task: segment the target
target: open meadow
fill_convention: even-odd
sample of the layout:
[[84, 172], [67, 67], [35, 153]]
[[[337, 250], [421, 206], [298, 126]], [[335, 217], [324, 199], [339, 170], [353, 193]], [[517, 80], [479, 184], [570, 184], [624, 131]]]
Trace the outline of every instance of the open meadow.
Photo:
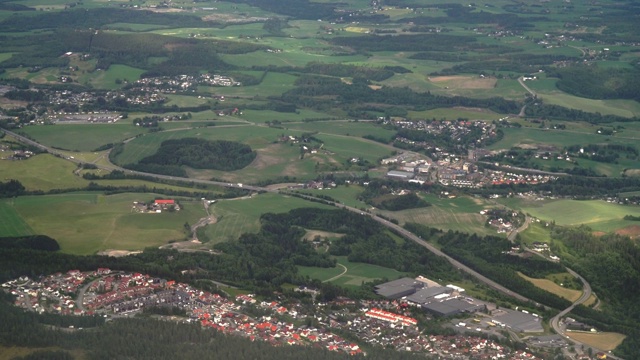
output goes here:
[[304, 207], [332, 208], [329, 206], [303, 200], [299, 198], [269, 193], [265, 193], [248, 197], [234, 199], [220, 200], [210, 206], [209, 210], [212, 216], [216, 217], [216, 222], [207, 226], [205, 234], [211, 244], [215, 244], [220, 242], [237, 240], [239, 236], [245, 233], [255, 233], [259, 231], [260, 227], [260, 218], [262, 214], [269, 213], [280, 213], [287, 212], [293, 209]]
[[180, 211], [156, 213], [138, 213], [133, 210], [132, 205], [134, 201], [149, 202], [164, 196], [147, 193], [134, 194], [130, 193], [107, 195], [95, 193], [71, 193], [55, 195], [26, 196], [4, 201], [3, 207], [10, 207], [32, 230], [36, 234], [45, 234], [57, 240], [63, 252], [75, 254], [92, 254], [105, 249], [132, 250], [140, 250], [150, 246], [159, 246], [173, 240], [182, 240], [186, 236], [183, 225], [187, 222], [191, 224], [206, 215], [200, 202], [181, 201], [183, 207]]
[[112, 143], [116, 143], [143, 133], [147, 132], [148, 130], [133, 125], [131, 121], [125, 119], [117, 123], [103, 124], [62, 124], [47, 126], [31, 126], [25, 127], [20, 131], [38, 142], [48, 146], [75, 151], [92, 151], [100, 146]]
[[614, 349], [621, 344], [626, 337], [625, 335], [619, 333], [605, 332], [594, 333], [582, 332], [571, 331], [566, 334], [571, 338], [578, 341], [589, 345], [606, 351], [610, 351]]
[[254, 182], [284, 176], [295, 177], [299, 179], [315, 178], [317, 165], [341, 170], [353, 157], [361, 158], [375, 164], [379, 158], [389, 155], [392, 151], [383, 145], [357, 137], [343, 135], [321, 134], [315, 136], [323, 142], [322, 148], [315, 154], [307, 154], [301, 159], [299, 145], [278, 142], [279, 138], [285, 135], [299, 136], [305, 132], [300, 130], [272, 128], [261, 126], [231, 126], [161, 132], [151, 134], [147, 134], [127, 143], [123, 152], [116, 158], [117, 164], [124, 165], [134, 163], [147, 156], [154, 154], [163, 140], [193, 137], [211, 140], [230, 140], [245, 143], [257, 152], [257, 157], [251, 164], [242, 169], [234, 171], [225, 171], [188, 169], [189, 177], [206, 179], [217, 178], [233, 182]]
[[402, 224], [410, 222], [422, 224], [432, 227], [447, 231], [448, 230], [459, 231], [469, 233], [477, 233], [483, 235], [497, 235], [494, 229], [485, 226], [487, 217], [478, 213], [482, 210], [493, 207], [493, 204], [483, 199], [463, 196], [450, 199], [446, 197], [442, 198], [432, 194], [419, 194], [420, 197], [432, 204], [432, 206], [421, 208], [396, 211], [390, 211], [376, 210], [374, 211], [387, 217], [396, 219]]
[[512, 208], [520, 210], [544, 221], [553, 221], [559, 225], [575, 226], [584, 224], [589, 226], [594, 230], [608, 232], [619, 231], [627, 228], [631, 228], [638, 225], [637, 222], [622, 219], [627, 215], [640, 216], [640, 208], [635, 206], [620, 205], [602, 200], [586, 200], [582, 201], [565, 199], [538, 201], [519, 199], [514, 199], [504, 203]]
[[572, 302], [578, 300], [582, 294], [582, 291], [570, 289], [564, 287], [559, 285], [548, 279], [539, 279], [528, 277], [521, 273], [517, 274], [537, 287], [541, 289], [557, 295]]
[[326, 268], [298, 266], [298, 270], [301, 275], [342, 286], [346, 286], [357, 287], [362, 285], [363, 283], [381, 279], [395, 280], [408, 274], [396, 270], [379, 266], [363, 263], [351, 262], [344, 256], [336, 256], [338, 266], [331, 268]]

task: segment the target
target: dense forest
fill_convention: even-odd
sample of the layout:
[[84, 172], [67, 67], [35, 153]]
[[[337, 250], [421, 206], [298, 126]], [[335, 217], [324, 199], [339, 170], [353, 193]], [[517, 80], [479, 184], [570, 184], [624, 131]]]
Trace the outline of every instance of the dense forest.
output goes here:
[[556, 85], [560, 90], [577, 96], [595, 99], [629, 99], [640, 101], [640, 69], [625, 69], [603, 68], [593, 65], [583, 65], [558, 68], [547, 74], [551, 77], [557, 77], [560, 79]]
[[240, 169], [251, 163], [256, 158], [256, 152], [251, 150], [250, 146], [235, 142], [222, 140], [212, 141], [195, 138], [183, 138], [163, 141], [155, 154], [144, 158], [137, 164], [130, 164], [125, 167], [145, 172], [165, 174], [179, 176], [187, 175], [181, 167], [186, 166], [198, 169], [208, 169], [230, 171]]
[[603, 301], [604, 305], [601, 311], [591, 311], [587, 308], [581, 308], [574, 310], [575, 315], [583, 316], [606, 330], [619, 331], [625, 333], [627, 337], [620, 347], [615, 350], [616, 354], [626, 359], [637, 359], [640, 353], [640, 332], [637, 326], [640, 320], [640, 249], [637, 244], [628, 237], [612, 234], [601, 236], [594, 235], [592, 230], [584, 226], [577, 228], [566, 228], [557, 226], [551, 231], [552, 241], [552, 250], [560, 254], [568, 265], [584, 277], [591, 285], [594, 291]]

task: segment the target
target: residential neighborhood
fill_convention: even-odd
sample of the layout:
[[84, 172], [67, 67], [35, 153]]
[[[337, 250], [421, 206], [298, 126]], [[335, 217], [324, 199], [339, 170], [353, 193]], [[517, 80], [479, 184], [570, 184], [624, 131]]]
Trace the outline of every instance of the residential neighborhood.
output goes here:
[[[183, 310], [186, 316], [165, 316], [164, 320], [198, 324], [203, 327], [279, 346], [289, 345], [321, 347], [331, 351], [342, 352], [353, 355], [365, 353], [363, 349], [370, 346], [391, 347], [401, 351], [419, 352], [452, 359], [496, 359], [500, 358], [519, 359], [537, 359], [531, 353], [520, 350], [516, 351], [486, 337], [461, 333], [457, 335], [430, 335], [422, 330], [419, 321], [410, 315], [412, 308], [404, 301], [395, 300], [361, 301], [339, 298], [330, 303], [316, 303], [312, 306], [290, 299], [279, 301], [260, 300], [256, 295], [243, 293], [231, 297], [197, 289], [190, 285], [145, 274], [117, 271], [106, 268], [100, 268], [94, 271], [72, 270], [35, 279], [23, 277], [2, 284], [2, 289], [15, 297], [15, 305], [30, 311], [68, 315], [98, 315], [108, 319], [135, 316], [151, 308], [174, 308]], [[346, 331], [351, 334], [348, 339], [341, 335]], [[316, 292], [311, 289], [300, 289], [304, 292]]]

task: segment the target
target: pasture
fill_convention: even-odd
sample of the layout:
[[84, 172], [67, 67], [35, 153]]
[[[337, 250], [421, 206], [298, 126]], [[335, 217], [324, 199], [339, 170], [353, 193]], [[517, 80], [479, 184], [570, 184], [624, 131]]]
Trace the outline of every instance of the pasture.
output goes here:
[[407, 275], [407, 273], [384, 267], [364, 263], [352, 262], [348, 261], [347, 257], [343, 256], [336, 256], [338, 266], [331, 268], [327, 268], [298, 266], [299, 274], [323, 281], [329, 281], [336, 285], [343, 286], [358, 287], [364, 283], [380, 279], [386, 279], [393, 280]]
[[570, 338], [605, 351], [610, 351], [614, 349], [621, 344], [626, 337], [625, 335], [619, 333], [605, 332], [594, 333], [580, 332], [570, 332], [572, 331], [566, 333]]
[[191, 137], [197, 137], [209, 140], [229, 140], [241, 142], [250, 146], [257, 151], [257, 157], [251, 164], [243, 169], [228, 172], [224, 171], [188, 169], [189, 177], [205, 179], [218, 178], [233, 182], [255, 182], [280, 176], [288, 176], [303, 179], [314, 177], [316, 173], [316, 166], [326, 165], [332, 168], [341, 169], [353, 157], [361, 157], [373, 163], [377, 161], [380, 157], [387, 156], [391, 151], [384, 146], [361, 138], [324, 134], [315, 136], [324, 142], [323, 149], [316, 154], [307, 154], [301, 160], [299, 144], [276, 143], [277, 139], [284, 134], [301, 135], [304, 131], [290, 129], [286, 130], [261, 126], [245, 126], [232, 127], [219, 127], [162, 132], [144, 135], [126, 144], [124, 151], [116, 158], [117, 164], [127, 164], [134, 163], [147, 156], [154, 154], [162, 141], [174, 138]]
[[328, 206], [313, 202], [309, 202], [299, 198], [269, 193], [266, 193], [250, 197], [224, 200], [218, 201], [210, 206], [209, 211], [217, 220], [216, 224], [211, 224], [206, 227], [206, 235], [213, 244], [226, 241], [232, 241], [236, 240], [244, 233], [255, 233], [259, 231], [260, 227], [260, 218], [263, 213], [280, 213], [287, 212], [296, 208], [307, 207], [332, 208]]
[[411, 209], [394, 212], [390, 211], [376, 210], [376, 212], [388, 217], [397, 219], [401, 224], [412, 222], [443, 230], [451, 230], [469, 233], [476, 233], [482, 235], [497, 235], [494, 230], [485, 226], [486, 216], [479, 214], [479, 211], [493, 206], [492, 204], [483, 199], [462, 196], [451, 199], [443, 198], [430, 194], [419, 194], [423, 199], [432, 204], [432, 206], [423, 208]]
[[117, 123], [103, 124], [63, 124], [47, 126], [32, 126], [24, 127], [21, 131], [38, 142], [48, 146], [74, 151], [92, 151], [102, 145], [110, 143], [116, 143], [143, 133], [147, 132], [147, 130], [133, 125], [132, 122], [125, 119]]
[[637, 222], [622, 219], [626, 215], [640, 216], [640, 208], [632, 206], [619, 205], [615, 203], [610, 203], [603, 200], [587, 200], [583, 201], [573, 200], [567, 200], [527, 201], [519, 198], [514, 201], [510, 202], [510, 207], [516, 208], [535, 217], [545, 221], [554, 221], [559, 225], [577, 226], [583, 224], [587, 225], [593, 229], [599, 231], [609, 232], [617, 230], [633, 225], [637, 225]]
[[31, 228], [20, 216], [15, 210], [13, 206], [13, 199], [5, 199], [0, 202], [0, 237], [19, 236], [35, 235]]
[[541, 279], [531, 278], [519, 272], [518, 271], [518, 275], [531, 283], [537, 287], [550, 293], [555, 294], [563, 298], [573, 302], [579, 299], [582, 294], [582, 291], [570, 289], [564, 287], [559, 285], [548, 279]]
[[206, 214], [199, 201], [193, 202], [181, 201], [183, 207], [180, 211], [155, 214], [137, 213], [132, 210], [133, 201], [150, 201], [162, 195], [125, 193], [107, 196], [95, 193], [71, 193], [57, 195], [27, 196], [16, 198], [12, 204], [14, 211], [32, 228], [34, 233], [48, 235], [58, 241], [63, 252], [75, 254], [92, 254], [105, 249], [138, 250], [151, 246], [160, 246], [172, 240], [183, 240], [186, 235], [183, 230], [184, 222], [194, 223]]

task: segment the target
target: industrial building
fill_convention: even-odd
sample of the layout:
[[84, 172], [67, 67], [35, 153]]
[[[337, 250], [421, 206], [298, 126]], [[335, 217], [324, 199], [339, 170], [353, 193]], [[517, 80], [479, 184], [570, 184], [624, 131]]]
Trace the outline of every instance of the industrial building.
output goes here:
[[417, 290], [424, 287], [424, 282], [409, 278], [401, 278], [396, 280], [385, 283], [375, 286], [375, 292], [379, 295], [389, 299], [396, 299], [404, 297], [410, 295], [414, 294]]

